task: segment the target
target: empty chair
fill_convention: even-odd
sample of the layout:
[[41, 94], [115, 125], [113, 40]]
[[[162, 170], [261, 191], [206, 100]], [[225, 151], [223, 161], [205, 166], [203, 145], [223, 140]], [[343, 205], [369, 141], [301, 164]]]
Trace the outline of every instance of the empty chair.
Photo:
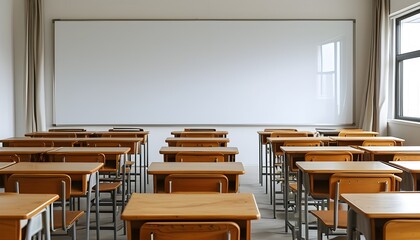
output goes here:
[[390, 140], [379, 139], [375, 140], [367, 140], [363, 141], [362, 146], [396, 146], [396, 142], [394, 140]]
[[0, 162], [20, 162], [20, 157], [16, 154], [4, 153], [0, 153]]
[[344, 131], [340, 131], [340, 134], [339, 132], [338, 136], [343, 137], [373, 137], [377, 136], [377, 134], [376, 132], [364, 131], [357, 131], [353, 130], [349, 131], [348, 130]]
[[405, 153], [398, 153], [394, 155], [393, 160], [394, 161], [420, 161], [420, 153], [418, 152], [409, 152]]
[[322, 234], [328, 229], [335, 231], [338, 228], [347, 228], [347, 210], [339, 210], [339, 203], [341, 194], [346, 193], [374, 193], [398, 190], [399, 183], [402, 179], [392, 174], [374, 174], [352, 173], [337, 173], [330, 176], [329, 187], [329, 195], [330, 199], [334, 199], [334, 204], [327, 210], [321, 210], [311, 211], [309, 212], [317, 218], [318, 226], [317, 228], [318, 232], [317, 239], [322, 240]]
[[44, 141], [36, 140], [36, 141], [28, 139], [29, 140], [24, 140], [12, 142], [8, 143], [8, 146], [11, 147], [54, 147], [54, 142], [52, 141]]
[[289, 131], [273, 131], [270, 136], [271, 137], [308, 137], [308, 133], [307, 132]]
[[146, 222], [141, 226], [140, 233], [140, 239], [143, 240], [203, 240], [240, 240], [240, 228], [236, 223], [232, 222]]
[[225, 160], [224, 154], [222, 153], [207, 152], [203, 151], [205, 152], [180, 152], [176, 154], [175, 161], [178, 162], [224, 162]]
[[317, 151], [313, 152], [307, 152], [305, 155], [305, 161], [353, 161], [353, 156], [351, 152], [345, 151]]
[[55, 209], [51, 215], [51, 227], [54, 229], [61, 229], [65, 231], [72, 230], [72, 239], [76, 239], [76, 222], [84, 215], [84, 211], [73, 211], [67, 210], [67, 206], [66, 202], [70, 199], [71, 183], [70, 175], [62, 174], [13, 174], [8, 179], [6, 186], [6, 192], [30, 193], [45, 194], [57, 194], [61, 202], [59, 209], [53, 208]]
[[383, 233], [383, 239], [386, 240], [409, 240], [420, 239], [420, 220], [416, 219], [394, 219], [386, 222], [384, 226]]
[[187, 132], [184, 132], [180, 134], [180, 137], [194, 137], [199, 138], [197, 137], [204, 138], [211, 138], [216, 137], [216, 135], [210, 131], [208, 132], [202, 132], [191, 131]]
[[194, 192], [205, 193], [209, 192], [222, 193], [228, 193], [228, 179], [225, 175], [219, 174], [172, 174], [165, 177], [165, 193], [188, 192]]
[[189, 142], [178, 142], [176, 143], [176, 147], [219, 147], [219, 143], [215, 142], [197, 141], [193, 141]]

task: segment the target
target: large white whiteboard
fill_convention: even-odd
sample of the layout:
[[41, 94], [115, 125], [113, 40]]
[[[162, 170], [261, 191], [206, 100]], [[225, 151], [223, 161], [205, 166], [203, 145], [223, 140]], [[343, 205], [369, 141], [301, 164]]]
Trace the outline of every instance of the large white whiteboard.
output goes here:
[[[54, 94], [54, 123], [58, 125], [73, 124], [170, 124], [239, 125], [282, 125], [353, 124], [353, 21], [349, 20], [56, 20], [54, 24], [54, 63], [55, 67]], [[333, 50], [335, 58], [327, 58]]]

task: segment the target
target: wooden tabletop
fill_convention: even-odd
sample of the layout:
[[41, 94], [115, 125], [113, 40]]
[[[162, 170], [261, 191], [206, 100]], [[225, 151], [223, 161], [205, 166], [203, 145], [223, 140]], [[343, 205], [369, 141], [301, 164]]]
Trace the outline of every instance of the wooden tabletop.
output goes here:
[[364, 153], [364, 151], [359, 149], [348, 146], [321, 146], [317, 147], [305, 146], [284, 146], [280, 147], [283, 152], [288, 153], [300, 153], [315, 152], [334, 151], [343, 151], [350, 152], [353, 154], [360, 154]]
[[244, 174], [245, 172], [242, 162], [218, 162], [214, 163], [202, 162], [152, 162], [148, 169], [148, 174], [171, 174], [175, 173], [179, 174], [190, 173], [199, 173], [201, 174], [214, 173], [227, 174], [225, 173], [234, 174]]
[[267, 137], [267, 141], [274, 144], [276, 143], [291, 142], [307, 141], [309, 140], [326, 142], [330, 142], [332, 141], [330, 137]]
[[420, 152], [420, 146], [359, 146], [359, 148], [367, 152], [374, 154], [392, 154], [404, 152]]
[[349, 204], [351, 208], [357, 212], [362, 214], [372, 219], [375, 218], [420, 218], [420, 204], [418, 204], [420, 201], [420, 193], [416, 192], [390, 192], [388, 193], [374, 193], [352, 194], [341, 194], [342, 198]]
[[78, 138], [76, 139], [80, 142], [115, 142], [128, 143], [139, 142], [143, 142], [144, 139], [141, 137], [114, 137], [110, 138], [106, 137], [98, 137], [96, 138]]
[[334, 141], [356, 141], [375, 140], [393, 140], [397, 142], [404, 142], [405, 140], [403, 139], [391, 136], [382, 136], [368, 137], [364, 137], [360, 136], [352, 137], [331, 136], [330, 138]]
[[229, 138], [225, 138], [215, 137], [214, 138], [210, 137], [206, 138], [202, 137], [193, 138], [191, 137], [170, 137], [166, 138], [165, 142], [198, 142], [220, 142], [225, 143], [229, 142]]
[[45, 152], [56, 150], [60, 148], [58, 147], [0, 147], [0, 153], [19, 154], [34, 154], [47, 153]]
[[10, 166], [16, 163], [14, 162], [0, 162], [0, 169], [2, 169]]
[[91, 174], [98, 171], [103, 165], [103, 163], [90, 163], [68, 162], [20, 162], [0, 170], [0, 174], [15, 174], [19, 173], [21, 174], [40, 173], [51, 174], [49, 173], [66, 174]]
[[140, 220], [144, 219], [149, 220], [226, 220], [255, 220], [260, 218], [260, 214], [253, 194], [247, 193], [205, 194], [142, 194], [134, 193], [127, 204], [125, 209], [121, 216], [122, 220]]
[[331, 173], [346, 172], [353, 173], [351, 172], [364, 173], [376, 173], [374, 172], [381, 173], [401, 173], [403, 171], [388, 165], [381, 162], [370, 161], [362, 162], [348, 161], [350, 162], [318, 162], [300, 161], [295, 163], [301, 171], [308, 173]]
[[35, 141], [42, 142], [46, 141], [61, 142], [73, 142], [75, 143], [79, 141], [79, 139], [87, 139], [85, 138], [63, 138], [55, 137], [41, 138], [23, 137], [12, 137], [10, 138], [4, 139], [0, 139], [0, 142], [8, 143], [12, 142], [27, 141]]
[[54, 150], [48, 151], [47, 154], [61, 154], [82, 153], [94, 153], [113, 154], [125, 154], [129, 152], [131, 148], [127, 147], [62, 147]]
[[57, 194], [27, 194], [5, 193], [0, 193], [0, 219], [29, 219], [34, 216], [46, 207], [59, 198]]
[[194, 147], [161, 147], [160, 151], [158, 152], [161, 154], [175, 154], [181, 152], [220, 152], [226, 154], [238, 154], [239, 152], [237, 147], [198, 147], [200, 148]]
[[387, 163], [389, 164], [403, 170], [407, 172], [416, 173], [420, 173], [420, 161], [391, 161]]
[[171, 135], [178, 136], [184, 133], [185, 133], [193, 135], [197, 135], [206, 134], [210, 133], [215, 135], [216, 136], [226, 136], [228, 133], [228, 131], [173, 131], [172, 130]]
[[76, 131], [74, 132], [70, 131], [60, 132], [52, 131], [54, 132], [44, 131], [40, 131], [38, 132], [34, 132], [26, 133], [25, 136], [28, 137], [46, 137], [63, 136], [66, 134], [73, 134], [78, 137], [89, 137], [94, 135], [96, 133], [93, 131]]

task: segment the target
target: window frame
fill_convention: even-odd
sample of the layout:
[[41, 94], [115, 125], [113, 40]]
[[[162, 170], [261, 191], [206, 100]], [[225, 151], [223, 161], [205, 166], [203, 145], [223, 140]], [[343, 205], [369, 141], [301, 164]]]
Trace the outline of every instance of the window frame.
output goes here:
[[406, 19], [416, 15], [420, 15], [420, 9], [409, 13], [397, 18], [395, 21], [395, 115], [395, 119], [412, 121], [416, 122], [420, 122], [420, 117], [415, 117], [403, 116], [403, 74], [402, 62], [409, 59], [420, 58], [420, 50], [413, 51], [404, 53], [401, 53], [401, 22]]

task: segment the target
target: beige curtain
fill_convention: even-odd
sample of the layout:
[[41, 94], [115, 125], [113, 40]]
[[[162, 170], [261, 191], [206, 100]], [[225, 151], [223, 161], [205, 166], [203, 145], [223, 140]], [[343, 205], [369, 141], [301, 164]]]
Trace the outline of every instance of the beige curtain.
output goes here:
[[389, 16], [390, 8], [390, 4], [389, 0], [372, 0], [373, 4], [373, 19], [371, 49], [369, 63], [369, 69], [367, 81], [367, 86], [365, 96], [364, 107], [362, 111], [360, 123], [361, 127], [365, 130], [370, 130], [377, 131], [382, 135], [387, 135], [388, 101], [389, 74], [390, 60], [390, 37], [391, 33]]
[[25, 0], [26, 6], [26, 22], [25, 63], [26, 101], [26, 131], [28, 132], [45, 130], [45, 102], [44, 79], [44, 32], [43, 9], [43, 0]]

